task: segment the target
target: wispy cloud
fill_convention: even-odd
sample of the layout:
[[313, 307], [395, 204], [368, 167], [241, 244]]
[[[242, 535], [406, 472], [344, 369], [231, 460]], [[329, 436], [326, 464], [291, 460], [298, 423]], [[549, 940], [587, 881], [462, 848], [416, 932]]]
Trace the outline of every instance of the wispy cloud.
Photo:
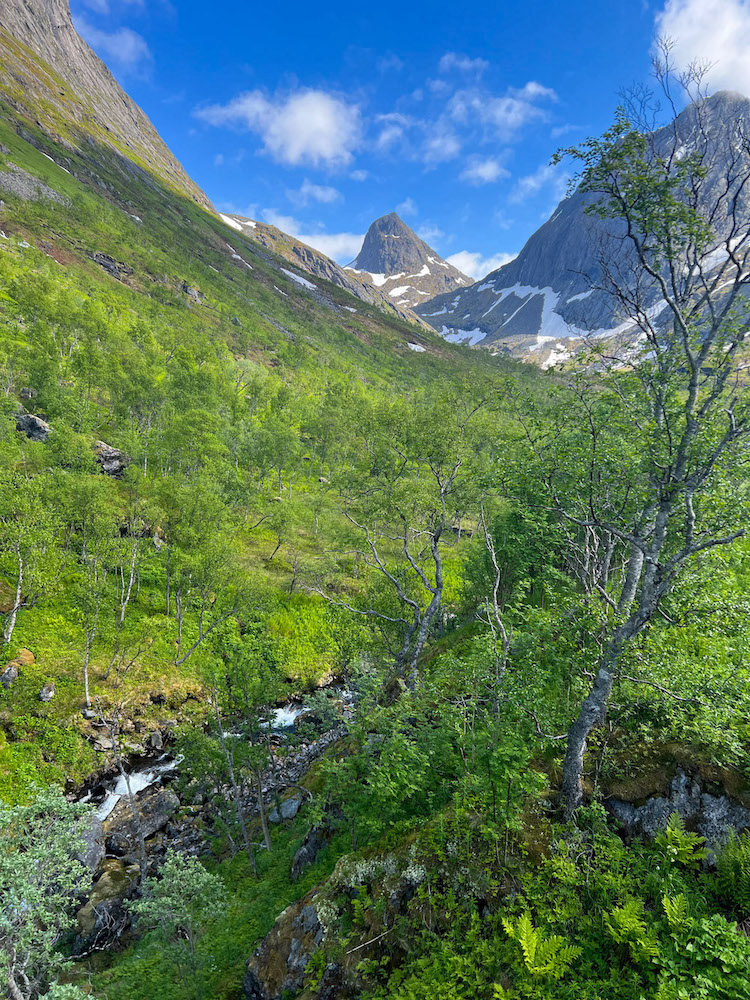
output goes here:
[[260, 214], [262, 220], [321, 252], [341, 264], [347, 263], [357, 256], [364, 240], [364, 234], [356, 234], [347, 232], [335, 233], [327, 233], [322, 226], [314, 227], [312, 232], [306, 231], [309, 227], [295, 218], [272, 209], [263, 209]]
[[397, 205], [396, 204], [395, 212], [401, 216], [413, 216], [418, 214], [417, 206], [413, 198], [407, 197], [404, 201]]
[[212, 126], [233, 126], [249, 130], [259, 135], [264, 143], [264, 150], [278, 162], [290, 165], [310, 164], [314, 166], [341, 167], [351, 162], [354, 152], [361, 144], [362, 126], [360, 108], [333, 94], [319, 90], [310, 89], [270, 96], [259, 90], [242, 93], [227, 103], [198, 108], [195, 112], [196, 117]]
[[502, 253], [486, 257], [480, 253], [463, 250], [449, 256], [445, 259], [463, 273], [477, 280], [483, 277], [514, 259], [515, 255]]
[[509, 171], [503, 167], [496, 157], [486, 157], [472, 156], [460, 174], [460, 179], [474, 185], [481, 185], [495, 182], [510, 176]]
[[305, 179], [299, 189], [286, 191], [286, 196], [291, 202], [299, 207], [304, 207], [312, 202], [326, 204], [331, 204], [341, 199], [342, 195], [337, 189], [331, 186], [314, 184]]
[[475, 58], [473, 59], [455, 52], [447, 52], [441, 58], [439, 64], [439, 72], [446, 73], [455, 70], [467, 73], [475, 73], [480, 74], [486, 70], [489, 66], [489, 62], [482, 58]]
[[518, 204], [536, 196], [543, 192], [548, 192], [555, 201], [559, 201], [565, 196], [570, 176], [562, 168], [548, 164], [542, 164], [534, 172], [519, 179], [514, 186], [509, 197], [510, 202]]
[[130, 72], [145, 73], [152, 63], [152, 54], [145, 39], [138, 33], [127, 27], [121, 27], [111, 31], [103, 30], [91, 24], [85, 16], [79, 14], [74, 20], [75, 28], [85, 40], [104, 60]]

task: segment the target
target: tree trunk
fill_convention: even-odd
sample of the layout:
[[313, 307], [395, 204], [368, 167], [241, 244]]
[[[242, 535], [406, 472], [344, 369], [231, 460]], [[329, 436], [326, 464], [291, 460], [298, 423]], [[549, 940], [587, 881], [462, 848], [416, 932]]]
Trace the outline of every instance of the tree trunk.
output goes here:
[[583, 786], [584, 760], [589, 734], [598, 721], [604, 717], [621, 655], [628, 642], [639, 633], [649, 617], [637, 612], [615, 631], [602, 656], [591, 690], [582, 703], [579, 713], [568, 732], [566, 750], [563, 766], [561, 797], [564, 807], [564, 817], [566, 821], [570, 819], [583, 801]]
[[259, 810], [265, 846], [270, 853], [272, 846], [263, 797], [262, 776], [260, 770], [256, 774], [256, 782]]
[[16, 545], [16, 552], [18, 560], [18, 576], [15, 599], [3, 633], [3, 641], [7, 645], [11, 640], [15, 625], [18, 611], [21, 605], [24, 570], [24, 562], [20, 551], [20, 547]]

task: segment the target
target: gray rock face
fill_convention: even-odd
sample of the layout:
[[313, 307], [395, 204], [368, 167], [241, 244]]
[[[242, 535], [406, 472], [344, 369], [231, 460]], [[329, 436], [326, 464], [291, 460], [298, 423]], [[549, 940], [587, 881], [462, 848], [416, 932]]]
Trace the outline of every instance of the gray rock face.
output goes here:
[[120, 477], [131, 461], [130, 457], [120, 450], [113, 447], [101, 441], [97, 441], [94, 446], [94, 452], [98, 463], [104, 473], [113, 477]]
[[16, 429], [21, 432], [25, 433], [30, 440], [38, 442], [45, 442], [52, 430], [49, 424], [40, 417], [33, 414], [25, 413], [16, 414]]
[[[123, 146], [173, 188], [210, 210], [211, 206], [207, 197], [189, 178], [159, 136], [147, 117], [124, 92], [105, 65], [91, 50], [74, 28], [67, 0], [3, 0], [0, 24], [0, 87], [6, 100], [35, 120], [53, 136], [60, 135], [60, 121], [70, 123], [90, 150], [89, 137], [93, 134], [98, 142], [110, 145], [118, 157]], [[143, 168], [123, 159], [121, 165], [148, 180], [150, 176]], [[12, 38], [26, 46], [40, 61], [35, 61], [28, 52], [13, 43]], [[53, 69], [57, 79], [50, 75], [44, 64]]]
[[373, 222], [366, 234], [361, 251], [345, 269], [359, 274], [379, 288], [397, 305], [415, 310], [419, 315], [423, 315], [419, 305], [442, 293], [449, 293], [472, 285], [472, 280], [444, 260], [422, 240], [393, 212]]
[[76, 856], [79, 861], [92, 871], [96, 870], [99, 864], [104, 858], [105, 853], [103, 829], [101, 820], [94, 814], [88, 814], [80, 818], [79, 824], [81, 839], [81, 846]]
[[[566, 359], [582, 346], [583, 336], [612, 334], [626, 319], [614, 297], [606, 290], [607, 278], [602, 274], [601, 255], [615, 262], [619, 275], [628, 275], [633, 261], [632, 250], [622, 240], [623, 229], [618, 223], [585, 213], [594, 196], [575, 193], [561, 202], [549, 220], [534, 233], [514, 260], [467, 288], [443, 294], [415, 307], [415, 311], [448, 340], [507, 351], [515, 356], [547, 366]], [[708, 204], [718, 196], [728, 168], [727, 149], [737, 149], [738, 131], [750, 126], [750, 100], [740, 95], [721, 91], [709, 98], [698, 108], [687, 107], [672, 124], [653, 133], [654, 148], [663, 153], [676, 141], [678, 156], [695, 148], [702, 128], [709, 136], [703, 163], [708, 172], [704, 190]], [[746, 218], [750, 230], [750, 193], [742, 192], [738, 200], [739, 218]], [[661, 297], [654, 285], [645, 289], [646, 304], [658, 313]], [[712, 220], [719, 236], [729, 233], [725, 206], [724, 217]], [[750, 166], [750, 157], [745, 152], [746, 165], [734, 168], [738, 176]]]
[[298, 796], [292, 796], [281, 803], [280, 809], [274, 809], [269, 816], [269, 822], [276, 824], [285, 821], [290, 821], [295, 818], [302, 804], [302, 798]]
[[279, 1000], [288, 995], [295, 995], [303, 986], [305, 969], [313, 953], [323, 939], [323, 929], [318, 918], [316, 910], [308, 896], [301, 901], [290, 906], [278, 917], [272, 929], [248, 963], [247, 971], [243, 981], [243, 990], [246, 1000]]
[[750, 828], [750, 811], [726, 794], [712, 794], [704, 789], [699, 778], [691, 778], [679, 769], [672, 781], [667, 796], [653, 796], [640, 806], [612, 798], [606, 804], [609, 811], [623, 823], [626, 832], [630, 835], [641, 835], [651, 839], [665, 830], [670, 816], [676, 812], [707, 841], [707, 846], [712, 852], [718, 850], [727, 840], [731, 830], [739, 831]]

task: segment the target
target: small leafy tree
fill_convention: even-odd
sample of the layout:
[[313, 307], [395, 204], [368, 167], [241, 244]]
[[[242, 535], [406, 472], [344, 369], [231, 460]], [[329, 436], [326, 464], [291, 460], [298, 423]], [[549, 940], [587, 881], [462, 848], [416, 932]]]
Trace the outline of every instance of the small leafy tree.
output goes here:
[[136, 915], [139, 924], [155, 932], [172, 952], [181, 975], [191, 980], [196, 1000], [202, 998], [202, 964], [198, 949], [198, 942], [210, 923], [218, 918], [224, 912], [226, 897], [224, 886], [220, 878], [207, 872], [198, 860], [170, 851], [158, 876], [144, 881], [141, 898], [127, 903], [128, 908]]
[[67, 802], [60, 790], [53, 786], [37, 793], [30, 804], [9, 808], [0, 803], [0, 979], [6, 983], [11, 1000], [35, 1000], [43, 994], [50, 982], [68, 964], [57, 948], [60, 939], [74, 924], [73, 910], [76, 899], [90, 880], [89, 872], [74, 856], [82, 847], [82, 817], [86, 812], [85, 807]]
[[[526, 423], [531, 453], [537, 461], [550, 506], [571, 530], [571, 544], [582, 552], [580, 580], [588, 596], [601, 602], [601, 653], [592, 682], [568, 731], [561, 793], [568, 818], [581, 803], [585, 752], [592, 728], [604, 718], [625, 651], [654, 620], [686, 567], [712, 548], [730, 544], [744, 533], [746, 520], [742, 492], [731, 486], [734, 471], [746, 454], [750, 432], [750, 400], [739, 369], [748, 327], [744, 299], [750, 278], [750, 141], [743, 119], [734, 123], [734, 144], [727, 150], [717, 141], [697, 75], [681, 81], [692, 101], [674, 124], [652, 132], [622, 111], [608, 133], [563, 152], [581, 166], [579, 192], [587, 198], [589, 215], [601, 221], [600, 281], [595, 287], [610, 294], [631, 333], [628, 343], [599, 341], [586, 363], [559, 380], [556, 410], [543, 428]], [[667, 60], [655, 66], [669, 97], [670, 71]]]

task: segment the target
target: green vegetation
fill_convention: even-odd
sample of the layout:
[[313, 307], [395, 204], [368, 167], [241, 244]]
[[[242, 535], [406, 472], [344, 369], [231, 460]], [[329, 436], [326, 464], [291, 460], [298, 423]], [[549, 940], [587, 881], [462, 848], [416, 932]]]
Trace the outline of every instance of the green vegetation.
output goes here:
[[[616, 821], [685, 775], [717, 800], [750, 807], [748, 652], [747, 393], [739, 374], [745, 326], [732, 308], [708, 331], [690, 296], [674, 303], [673, 331], [646, 339], [643, 357], [612, 360], [603, 353], [568, 371], [537, 372], [420, 334], [426, 352], [408, 350], [411, 327], [370, 308], [321, 280], [315, 296], [284, 276], [272, 258], [196, 206], [126, 170], [111, 150], [94, 146], [86, 159], [0, 106], [0, 154], [61, 194], [62, 200], [6, 198], [0, 216], [0, 597], [6, 659], [17, 671], [0, 690], [0, 932], [0, 969], [22, 1000], [75, 997], [84, 987], [102, 1000], [240, 998], [245, 962], [285, 908], [303, 901], [312, 928], [293, 985], [285, 980], [292, 931], [281, 922], [268, 976], [280, 978], [277, 992], [329, 993], [334, 973], [366, 1000], [461, 1000], [739, 1000], [749, 996], [750, 945], [734, 921], [748, 919], [748, 836], [713, 844], [676, 813], [655, 837], [641, 838]], [[173, 732], [181, 756], [176, 823], [193, 824], [203, 854], [158, 853], [169, 826], [148, 846], [163, 862], [146, 877], [121, 875], [136, 922], [117, 944], [67, 967], [75, 933], [76, 887], [88, 892], [89, 875], [71, 857], [75, 807], [61, 797], [108, 763], [115, 769], [156, 730]], [[574, 151], [607, 218], [630, 211], [646, 272], [711, 242], [685, 186], [703, 175], [691, 156], [666, 181], [636, 132], [622, 121], [603, 140]], [[287, 766], [310, 734], [345, 724], [334, 700], [313, 693], [297, 733], [281, 741], [269, 732], [272, 708], [332, 680], [346, 684], [355, 698], [344, 736], [292, 784], [305, 803], [293, 820], [269, 827], [266, 774]], [[289, 868], [312, 823], [322, 843], [294, 882]], [[15, 426], [20, 406], [50, 425], [37, 441]]]

